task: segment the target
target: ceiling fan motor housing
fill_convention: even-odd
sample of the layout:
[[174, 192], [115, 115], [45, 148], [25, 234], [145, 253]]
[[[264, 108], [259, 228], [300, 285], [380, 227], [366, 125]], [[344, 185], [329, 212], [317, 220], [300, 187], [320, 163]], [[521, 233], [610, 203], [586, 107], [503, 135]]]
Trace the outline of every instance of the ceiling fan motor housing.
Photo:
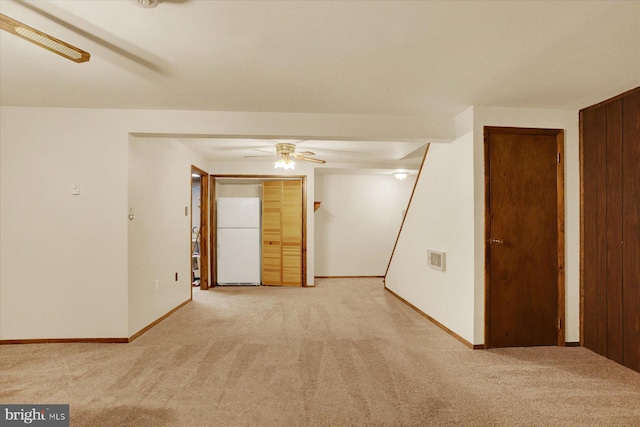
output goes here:
[[135, 0], [137, 4], [141, 7], [146, 8], [154, 8], [159, 5], [159, 0]]
[[289, 155], [295, 152], [295, 144], [291, 143], [278, 143], [277, 145], [276, 143], [276, 148], [277, 154], [282, 156]]

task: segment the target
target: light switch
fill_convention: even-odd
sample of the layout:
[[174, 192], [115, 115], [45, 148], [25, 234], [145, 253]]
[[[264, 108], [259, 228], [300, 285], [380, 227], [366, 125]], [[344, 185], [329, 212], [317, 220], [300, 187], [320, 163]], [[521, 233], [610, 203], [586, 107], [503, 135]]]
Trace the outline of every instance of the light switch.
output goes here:
[[80, 187], [79, 183], [73, 183], [72, 186], [72, 195], [80, 195]]

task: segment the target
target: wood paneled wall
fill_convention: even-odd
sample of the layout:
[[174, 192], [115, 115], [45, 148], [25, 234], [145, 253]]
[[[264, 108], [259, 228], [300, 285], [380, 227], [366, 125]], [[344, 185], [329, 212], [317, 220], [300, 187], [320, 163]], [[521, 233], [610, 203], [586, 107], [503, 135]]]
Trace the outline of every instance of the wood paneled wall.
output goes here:
[[580, 111], [581, 176], [582, 186], [581, 284], [582, 298], [582, 344], [595, 352], [640, 372], [640, 87], [612, 99]]

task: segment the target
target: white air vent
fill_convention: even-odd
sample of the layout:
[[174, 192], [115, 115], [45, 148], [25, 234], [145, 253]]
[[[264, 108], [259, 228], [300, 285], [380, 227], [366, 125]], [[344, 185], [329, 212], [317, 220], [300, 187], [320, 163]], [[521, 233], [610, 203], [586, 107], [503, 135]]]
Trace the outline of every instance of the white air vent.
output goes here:
[[445, 271], [445, 253], [436, 251], [429, 250], [427, 251], [428, 265], [430, 267], [438, 270]]

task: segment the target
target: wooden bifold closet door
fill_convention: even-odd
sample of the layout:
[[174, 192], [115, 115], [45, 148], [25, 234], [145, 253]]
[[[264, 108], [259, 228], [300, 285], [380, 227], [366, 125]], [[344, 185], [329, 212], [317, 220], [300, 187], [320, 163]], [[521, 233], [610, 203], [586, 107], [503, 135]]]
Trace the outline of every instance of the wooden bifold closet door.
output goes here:
[[302, 286], [302, 180], [284, 180], [282, 181], [263, 181], [262, 244], [262, 284], [274, 286]]

